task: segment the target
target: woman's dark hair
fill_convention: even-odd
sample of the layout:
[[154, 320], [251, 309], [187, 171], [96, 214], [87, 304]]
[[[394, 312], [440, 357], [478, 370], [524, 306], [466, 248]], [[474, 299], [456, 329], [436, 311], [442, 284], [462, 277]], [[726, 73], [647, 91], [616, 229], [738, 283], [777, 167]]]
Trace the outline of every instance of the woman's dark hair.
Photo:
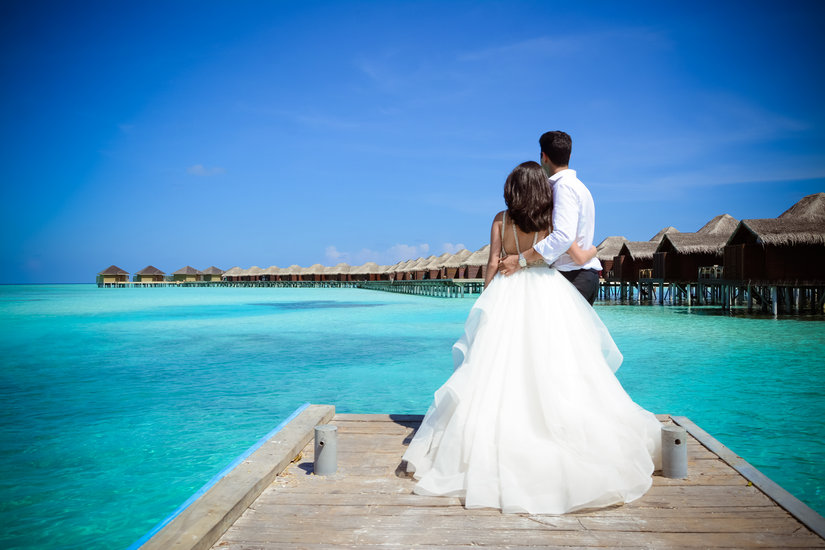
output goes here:
[[527, 161], [517, 166], [509, 175], [504, 186], [504, 198], [508, 209], [507, 213], [521, 230], [528, 233], [548, 229], [552, 226], [552, 192], [544, 171], [538, 163], [533, 161]]

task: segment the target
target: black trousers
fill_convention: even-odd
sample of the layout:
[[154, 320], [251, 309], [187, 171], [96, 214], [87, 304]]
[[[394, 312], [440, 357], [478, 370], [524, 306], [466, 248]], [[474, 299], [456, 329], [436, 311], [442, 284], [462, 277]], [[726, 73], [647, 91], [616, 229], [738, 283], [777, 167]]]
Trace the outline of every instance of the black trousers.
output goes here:
[[598, 270], [592, 269], [583, 270], [559, 271], [567, 280], [571, 282], [574, 286], [591, 305], [594, 303], [597, 294], [599, 278]]

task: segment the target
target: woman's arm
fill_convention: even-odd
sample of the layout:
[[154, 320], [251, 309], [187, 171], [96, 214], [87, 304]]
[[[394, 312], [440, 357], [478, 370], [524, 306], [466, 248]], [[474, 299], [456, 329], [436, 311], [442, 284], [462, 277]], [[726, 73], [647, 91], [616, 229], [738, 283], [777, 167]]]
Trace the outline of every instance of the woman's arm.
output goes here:
[[486, 290], [499, 268], [499, 258], [502, 245], [501, 240], [501, 231], [503, 215], [500, 211], [494, 218], [491, 229], [490, 247], [484, 286]]
[[591, 246], [588, 250], [583, 250], [578, 244], [574, 242], [567, 251], [567, 253], [573, 260], [573, 261], [579, 265], [583, 265], [588, 262], [594, 257], [596, 256], [597, 250], [595, 246]]

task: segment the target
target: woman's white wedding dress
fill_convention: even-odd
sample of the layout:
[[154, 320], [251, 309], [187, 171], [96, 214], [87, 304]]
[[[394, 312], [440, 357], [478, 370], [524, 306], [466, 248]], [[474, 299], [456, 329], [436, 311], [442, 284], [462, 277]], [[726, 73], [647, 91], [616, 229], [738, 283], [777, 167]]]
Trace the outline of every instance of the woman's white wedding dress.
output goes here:
[[544, 264], [523, 269], [508, 277], [497, 275], [475, 303], [465, 324], [465, 332], [453, 348], [456, 369], [447, 382], [435, 392], [435, 399], [403, 457], [417, 482], [413, 491], [419, 494], [463, 497], [467, 508], [498, 508], [505, 512], [555, 514], [628, 502], [640, 497], [651, 487], [653, 469], [659, 468], [661, 453], [660, 425], [655, 416], [633, 402], [614, 375], [623, 360], [608, 331], [591, 306], [560, 273]]

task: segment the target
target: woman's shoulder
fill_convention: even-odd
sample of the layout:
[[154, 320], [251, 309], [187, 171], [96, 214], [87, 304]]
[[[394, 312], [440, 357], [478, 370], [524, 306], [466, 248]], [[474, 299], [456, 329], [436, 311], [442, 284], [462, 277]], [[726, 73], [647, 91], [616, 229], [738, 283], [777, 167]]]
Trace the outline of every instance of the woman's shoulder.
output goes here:
[[506, 210], [505, 210], [498, 212], [495, 216], [493, 222], [496, 223], [496, 222], [500, 223], [503, 221]]

